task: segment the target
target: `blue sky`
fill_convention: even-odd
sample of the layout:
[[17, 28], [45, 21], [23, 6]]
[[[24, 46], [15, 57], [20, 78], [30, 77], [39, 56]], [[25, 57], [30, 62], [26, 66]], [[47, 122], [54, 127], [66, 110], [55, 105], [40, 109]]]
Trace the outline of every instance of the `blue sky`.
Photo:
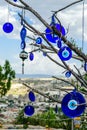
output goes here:
[[[22, 27], [21, 27], [20, 23], [20, 19], [17, 14], [17, 12], [22, 12], [19, 9], [11, 6], [9, 6], [9, 22], [10, 20], [14, 27], [14, 28], [13, 32], [10, 34], [5, 34], [2, 29], [3, 24], [7, 21], [8, 13], [7, 2], [6, 4], [5, 0], [0, 0], [0, 33], [0, 64], [3, 65], [5, 60], [9, 60], [12, 66], [12, 67], [16, 72], [17, 73], [21, 73], [21, 59], [19, 58], [19, 54], [21, 51], [20, 45], [21, 41], [20, 36], [20, 31]], [[82, 34], [82, 2], [80, 3], [75, 5], [59, 13], [58, 12], [58, 17], [65, 28], [67, 28], [69, 24], [69, 31], [69, 32], [67, 36], [69, 38], [71, 37], [75, 39], [79, 46], [81, 46]], [[59, 74], [64, 71], [63, 70], [62, 68], [56, 65], [46, 58], [45, 59], [42, 55], [42, 53], [37, 52], [39, 53], [35, 53], [35, 56], [34, 61], [31, 62], [27, 59], [25, 62], [25, 73], [28, 74], [38, 74], [36, 73], [43, 74], [50, 74], [52, 75]], [[31, 0], [24, 0], [28, 3], [35, 9], [39, 12], [44, 19], [50, 23], [50, 18], [52, 14], [51, 10], [52, 11], [54, 11], [59, 9], [72, 2], [77, 1], [75, 0], [67, 0], [67, 2], [64, 0], [43, 0], [45, 1], [37, 0], [38, 1], [34, 0], [30, 1]], [[27, 12], [26, 11], [26, 15], [27, 21], [37, 28], [39, 30], [43, 32], [44, 32], [45, 28], [31, 13]], [[85, 30], [84, 37], [85, 37], [84, 42], [85, 46], [84, 49], [86, 52], [87, 48], [87, 38], [86, 34], [87, 28], [87, 1], [85, 0], [85, 11], [84, 9], [85, 15]], [[31, 42], [29, 39], [26, 39], [26, 42], [27, 46], [26, 50], [28, 53], [31, 49], [29, 45]], [[73, 69], [73, 64], [79, 65], [79, 62], [78, 62], [74, 60], [70, 60], [69, 63]], [[56, 56], [55, 55], [53, 56], [56, 60], [58, 58], [59, 63], [60, 61], [60, 59]], [[28, 30], [27, 35], [33, 36]]]

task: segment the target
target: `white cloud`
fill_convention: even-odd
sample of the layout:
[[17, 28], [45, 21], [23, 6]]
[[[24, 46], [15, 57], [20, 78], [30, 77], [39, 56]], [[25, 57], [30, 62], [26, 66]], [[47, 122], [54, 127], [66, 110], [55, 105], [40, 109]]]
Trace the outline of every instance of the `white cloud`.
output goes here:
[[[74, 6], [70, 7], [67, 9], [57, 14], [58, 17], [61, 21], [65, 28], [67, 28], [69, 24], [70, 25], [69, 32], [69, 37], [73, 37], [76, 39], [77, 39], [81, 40], [82, 32], [82, 2]], [[42, 54], [36, 53], [35, 54], [35, 58], [32, 62], [27, 59], [25, 62], [25, 73], [33, 74], [36, 73], [56, 74], [59, 74], [64, 71], [63, 70], [62, 68], [58, 66], [47, 58], [42, 56]], [[2, 25], [6, 22], [8, 13], [7, 14], [8, 10], [6, 5], [6, 1], [5, 3], [4, 0], [0, 1], [0, 30], [1, 34], [0, 35], [3, 35], [7, 37], [11, 38], [15, 40], [16, 39], [20, 39], [20, 34], [21, 26], [19, 21], [21, 20], [17, 17], [17, 10], [19, 11], [17, 8], [13, 7], [10, 6], [10, 14], [9, 19], [12, 23], [14, 26], [14, 31], [10, 34], [9, 35], [4, 33], [2, 29]], [[52, 13], [51, 11], [55, 11], [67, 5], [72, 2], [70, 0], [64, 1], [66, 0], [56, 1], [58, 0], [54, 0], [46, 1], [48, 0], [40, 1], [42, 0], [37, 1], [35, 0], [31, 1], [25, 0], [26, 1], [30, 4], [30, 6], [37, 10], [44, 19], [45, 19], [49, 24], [51, 20], [52, 19], [48, 17], [51, 17]], [[26, 19], [30, 21], [31, 21], [34, 27], [38, 30], [42, 32], [44, 32], [45, 28], [31, 13], [27, 12], [26, 13], [28, 18]], [[11, 63], [13, 67], [14, 69], [15, 67], [16, 72], [21, 72], [21, 59], [19, 59], [19, 55], [16, 54], [15, 57], [13, 55], [14, 60], [15, 61]], [[84, 37], [85, 35], [85, 41], [87, 41], [86, 33], [87, 29], [87, 24], [86, 20], [87, 14], [87, 3], [85, 0], [85, 32]], [[26, 51], [31, 51], [31, 48], [27, 45]], [[27, 35], [32, 36], [32, 32], [31, 34], [29, 30], [27, 33]], [[60, 62], [59, 58], [54, 56], [54, 58], [58, 59], [59, 63]], [[69, 64], [73, 69], [73, 65], [74, 63]], [[72, 0], [73, 3], [76, 0]], [[28, 45], [28, 41], [27, 39], [27, 43]], [[74, 64], [78, 65], [77, 64], [77, 63]], [[30, 40], [29, 42], [31, 42]]]
[[57, 66], [56, 64], [51, 61], [46, 57], [43, 56], [42, 52], [38, 53], [34, 53], [34, 59], [35, 60], [31, 61], [28, 59], [25, 63], [25, 71], [26, 73], [29, 72], [27, 73], [32, 74], [36, 73], [37, 75], [37, 73], [42, 74], [49, 74], [53, 75], [58, 74], [56, 75], [60, 74], [61, 70], [61, 67]]

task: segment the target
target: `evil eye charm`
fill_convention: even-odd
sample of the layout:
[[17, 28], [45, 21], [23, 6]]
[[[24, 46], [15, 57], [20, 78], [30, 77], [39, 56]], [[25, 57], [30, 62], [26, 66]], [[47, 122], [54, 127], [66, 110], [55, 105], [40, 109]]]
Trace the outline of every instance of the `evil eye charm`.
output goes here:
[[17, 2], [17, 0], [12, 0], [15, 2]]
[[62, 43], [60, 38], [57, 42], [57, 47], [60, 48], [62, 47]]
[[65, 74], [65, 75], [68, 79], [71, 75], [71, 71], [67, 71]]
[[47, 56], [47, 53], [45, 52], [43, 52], [43, 56]]
[[85, 62], [84, 66], [84, 70], [87, 71], [87, 62]]
[[23, 49], [24, 50], [26, 46], [26, 44], [23, 40], [21, 43], [21, 49]]
[[41, 36], [40, 38], [39, 36], [36, 40], [36, 44], [41, 44], [42, 42]]
[[55, 113], [58, 113], [58, 106], [56, 104], [55, 109]]
[[[53, 31], [48, 28], [47, 27], [45, 31], [46, 33], [46, 37], [49, 42], [56, 43], [57, 41], [58, 39], [59, 41], [59, 36], [54, 34]], [[55, 28], [63, 34], [61, 35], [65, 36], [66, 32], [65, 34], [65, 30], [63, 26], [59, 24], [55, 24]], [[51, 26], [52, 26], [52, 25], [51, 24]]]
[[33, 102], [35, 101], [35, 94], [31, 91], [30, 90], [28, 97], [29, 95], [29, 99]]
[[55, 15], [53, 14], [51, 18], [51, 25], [55, 25], [56, 21], [55, 20]]
[[71, 110], [75, 110], [77, 107], [77, 101], [73, 100], [70, 100], [68, 103], [68, 108]]
[[29, 56], [30, 61], [33, 61], [34, 57], [34, 54], [31, 52]]
[[81, 115], [84, 111], [86, 107], [85, 102], [86, 104], [86, 101], [83, 95], [75, 90], [65, 95], [62, 100], [61, 107], [64, 114], [70, 118], [74, 118]]
[[34, 114], [34, 110], [35, 111], [33, 106], [29, 105], [24, 108], [24, 113], [28, 116], [32, 116]]
[[13, 30], [13, 25], [11, 23], [7, 22], [3, 25], [3, 31], [6, 33], [11, 33]]
[[65, 61], [69, 60], [72, 56], [72, 52], [70, 48], [65, 46], [61, 48], [60, 49], [58, 52], [58, 56], [59, 56], [61, 60]]
[[24, 27], [21, 29], [20, 36], [23, 42], [24, 41], [25, 41], [26, 34], [27, 32], [25, 27]]

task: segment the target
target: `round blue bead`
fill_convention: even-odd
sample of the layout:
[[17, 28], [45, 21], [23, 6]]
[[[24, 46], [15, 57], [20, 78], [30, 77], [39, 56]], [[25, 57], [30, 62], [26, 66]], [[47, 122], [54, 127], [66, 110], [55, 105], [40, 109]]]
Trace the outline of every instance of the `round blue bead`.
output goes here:
[[13, 25], [11, 23], [7, 22], [3, 25], [3, 31], [6, 33], [11, 33], [13, 30]]
[[30, 105], [26, 106], [24, 109], [24, 113], [28, 116], [32, 116], [34, 113], [34, 107]]

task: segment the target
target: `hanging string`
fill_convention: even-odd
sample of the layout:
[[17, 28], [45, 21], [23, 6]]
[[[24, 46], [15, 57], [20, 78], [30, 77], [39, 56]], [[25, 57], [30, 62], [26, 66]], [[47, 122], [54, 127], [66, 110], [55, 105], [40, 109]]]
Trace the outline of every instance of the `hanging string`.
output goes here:
[[7, 9], [7, 20], [9, 23], [9, 4], [8, 2]]
[[[23, 9], [23, 19], [25, 19], [25, 9]], [[25, 24], [24, 25], [25, 27]]]
[[24, 25], [23, 19], [25, 19], [25, 10], [26, 9], [22, 8], [22, 13], [21, 24], [21, 25], [25, 26]]
[[[82, 7], [82, 49], [81, 47], [82, 50], [80, 51], [84, 52], [84, 0], [83, 0]], [[82, 60], [80, 69], [82, 69], [84, 65], [84, 62]]]
[[84, 52], [84, 0], [83, 0], [83, 4], [82, 13], [82, 52]]

